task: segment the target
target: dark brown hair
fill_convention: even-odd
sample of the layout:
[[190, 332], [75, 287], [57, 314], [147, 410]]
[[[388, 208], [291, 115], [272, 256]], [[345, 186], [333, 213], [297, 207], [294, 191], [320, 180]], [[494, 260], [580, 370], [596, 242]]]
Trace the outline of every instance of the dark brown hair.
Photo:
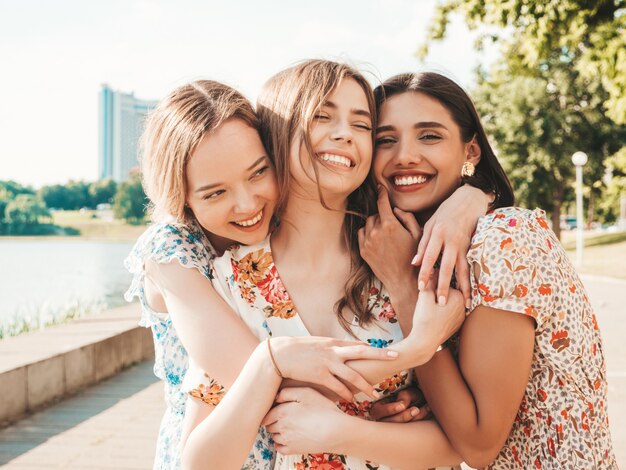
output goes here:
[[[310, 128], [316, 113], [327, 98], [344, 79], [354, 79], [364, 91], [375, 127], [376, 109], [372, 89], [366, 79], [356, 70], [348, 65], [326, 60], [309, 60], [280, 72], [268, 80], [259, 96], [257, 103], [257, 111], [260, 122], [260, 132], [264, 145], [274, 160], [279, 188], [280, 196], [277, 206], [277, 214], [279, 218], [286, 205], [289, 195], [290, 177], [290, 150], [294, 138], [301, 138], [312, 161], [318, 185], [318, 192], [322, 205], [328, 209], [324, 202], [319, 184], [318, 163], [313, 157], [314, 153], [310, 140]], [[351, 255], [351, 271], [344, 288], [344, 295], [335, 306], [335, 311], [343, 328], [351, 334], [350, 323], [346, 321], [342, 313], [346, 306], [354, 313], [362, 327], [372, 319], [365, 293], [369, 291], [372, 281], [371, 270], [359, 253], [358, 230], [364, 226], [365, 218], [375, 212], [376, 206], [375, 184], [370, 174], [364, 183], [348, 197], [343, 229], [345, 240]]]
[[481, 157], [473, 177], [463, 177], [462, 181], [484, 191], [494, 192], [496, 197], [491, 207], [492, 209], [514, 205], [514, 194], [509, 180], [498, 160], [490, 144], [472, 100], [469, 96], [460, 86], [450, 79], [440, 74], [433, 72], [424, 72], [420, 73], [406, 73], [393, 76], [385, 81], [374, 90], [377, 107], [380, 108], [385, 101], [393, 96], [408, 92], [422, 93], [436, 100], [449, 111], [455, 123], [459, 126], [462, 138], [465, 143], [470, 142], [474, 136], [481, 150]]

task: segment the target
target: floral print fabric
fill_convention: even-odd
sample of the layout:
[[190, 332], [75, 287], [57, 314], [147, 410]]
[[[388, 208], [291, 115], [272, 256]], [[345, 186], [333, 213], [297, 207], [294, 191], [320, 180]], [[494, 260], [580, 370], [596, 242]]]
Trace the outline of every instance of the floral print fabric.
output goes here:
[[[296, 308], [279, 276], [270, 250], [269, 239], [257, 245], [237, 247], [227, 251], [221, 258], [216, 259], [214, 264], [217, 280], [230, 290], [238, 314], [260, 341], [273, 336], [309, 336], [308, 332], [298, 313]], [[265, 461], [252, 454], [243, 468], [287, 470], [316, 469], [385, 470], [389, 467], [368, 462], [352, 457], [334, 454], [284, 455], [274, 455], [273, 444], [262, 426], [256, 443], [267, 443], [267, 450], [272, 452], [272, 460]], [[403, 336], [387, 294], [373, 288], [369, 293], [369, 301], [376, 320], [365, 329], [354, 322], [353, 331], [358, 338], [376, 347], [386, 347], [401, 340]], [[372, 403], [364, 393], [356, 394], [354, 402], [341, 401], [336, 404], [341, 410], [351, 415], [369, 419], [369, 413]], [[377, 389], [381, 394], [381, 399], [407, 386], [413, 379], [413, 372], [403, 371], [378, 384]], [[205, 373], [192, 365], [185, 382], [190, 384], [188, 391], [200, 384], [208, 385], [202, 379]], [[346, 332], [344, 339], [354, 339]]]
[[489, 468], [498, 469], [617, 469], [611, 442], [606, 404], [607, 386], [603, 349], [597, 321], [583, 286], [559, 241], [549, 227], [543, 211], [503, 207], [480, 219], [467, 258], [472, 268], [472, 309], [481, 305], [531, 316], [536, 321], [535, 344], [529, 381], [509, 437], [499, 455]]
[[154, 470], [176, 470], [180, 468], [179, 445], [185, 408], [186, 394], [180, 389], [188, 367], [188, 355], [179, 338], [169, 316], [165, 313], [154, 312], [147, 303], [145, 292], [145, 264], [148, 259], [160, 263], [178, 262], [182, 267], [199, 270], [208, 280], [213, 278], [211, 262], [215, 255], [212, 247], [199, 227], [195, 224], [187, 225], [176, 223], [163, 223], [150, 226], [139, 239], [123, 264], [133, 275], [131, 286], [125, 294], [125, 299], [130, 302], [138, 296], [142, 309], [140, 325], [151, 328], [155, 347], [155, 357], [154, 374], [164, 382], [166, 407], [166, 411], [160, 426], [154, 465]]

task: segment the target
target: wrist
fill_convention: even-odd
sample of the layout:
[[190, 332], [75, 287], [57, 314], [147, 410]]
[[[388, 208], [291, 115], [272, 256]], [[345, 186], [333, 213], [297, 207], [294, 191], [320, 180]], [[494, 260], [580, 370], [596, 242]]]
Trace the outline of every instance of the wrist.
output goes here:
[[333, 428], [333, 434], [330, 438], [327, 447], [329, 453], [348, 455], [353, 454], [350, 443], [357, 439], [357, 434], [359, 429], [359, 425], [363, 423], [364, 419], [353, 416], [340, 412], [337, 417], [337, 421]]
[[[428, 334], [424, 334], [424, 330], [420, 329], [419, 326], [414, 325], [406, 340], [409, 349], [408, 353], [409, 354], [414, 367], [417, 366], [422, 365], [429, 361], [439, 349], [444, 342], [437, 339]], [[403, 352], [402, 354], [407, 354]]]

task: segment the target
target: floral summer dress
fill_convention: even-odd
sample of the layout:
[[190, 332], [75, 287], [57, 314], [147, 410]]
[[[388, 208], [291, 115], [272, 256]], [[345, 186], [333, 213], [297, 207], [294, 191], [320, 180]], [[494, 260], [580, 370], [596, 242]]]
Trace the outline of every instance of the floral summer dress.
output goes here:
[[[279, 276], [272, 255], [268, 239], [256, 245], [236, 247], [226, 252], [222, 257], [215, 260], [215, 271], [219, 282], [224, 282], [231, 291], [238, 314], [259, 340], [279, 336], [310, 336]], [[269, 433], [261, 426], [253, 450], [244, 465], [244, 469], [264, 470], [268, 469], [287, 470], [323, 469], [334, 470], [387, 470], [389, 467], [347, 456], [335, 454], [282, 455], [276, 454]], [[376, 319], [367, 329], [360, 328], [357, 323], [352, 326], [357, 337], [375, 347], [386, 347], [404, 339], [388, 297], [377, 289], [371, 289], [369, 301]], [[221, 388], [203, 371], [191, 365], [183, 387], [192, 395], [201, 398], [208, 403], [215, 404], [221, 396]], [[381, 394], [381, 399], [413, 382], [413, 372], [402, 371], [383, 381], [376, 388]], [[353, 402], [340, 401], [336, 405], [346, 413], [368, 419], [372, 403], [364, 393], [358, 393]], [[346, 333], [344, 339], [355, 339]]]
[[166, 409], [160, 428], [154, 465], [154, 470], [176, 470], [180, 468], [179, 443], [184, 415], [186, 395], [181, 389], [181, 385], [188, 368], [188, 355], [180, 340], [168, 314], [153, 311], [147, 303], [145, 293], [145, 262], [150, 259], [159, 263], [179, 262], [182, 267], [199, 270], [207, 279], [212, 279], [211, 262], [215, 255], [212, 247], [199, 227], [195, 224], [185, 225], [177, 223], [163, 223], [150, 226], [139, 239], [123, 264], [133, 275], [131, 286], [125, 294], [125, 300], [131, 301], [138, 296], [142, 309], [142, 315], [139, 324], [152, 330], [155, 348], [155, 359], [154, 374], [164, 381]]
[[543, 211], [503, 207], [480, 219], [467, 258], [473, 270], [472, 283], [472, 309], [479, 305], [515, 312], [533, 317], [536, 322], [534, 353], [529, 381], [509, 437], [499, 455], [489, 468], [500, 469], [616, 469], [617, 465], [612, 448], [607, 411], [607, 384], [603, 348], [597, 321], [583, 286], [558, 239], [549, 228]]

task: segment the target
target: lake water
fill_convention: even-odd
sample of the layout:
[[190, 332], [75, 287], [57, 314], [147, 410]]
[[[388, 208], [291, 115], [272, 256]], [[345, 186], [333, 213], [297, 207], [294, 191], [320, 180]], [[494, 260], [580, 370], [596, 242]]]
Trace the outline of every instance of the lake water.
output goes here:
[[79, 302], [81, 306], [113, 307], [124, 304], [123, 294], [130, 284], [131, 276], [123, 266], [123, 261], [132, 248], [133, 243], [123, 242], [107, 242], [76, 239], [30, 239], [20, 240], [12, 239], [4, 240], [0, 239], [0, 323], [14, 316], [33, 316], [45, 312], [58, 312], [69, 306]]

